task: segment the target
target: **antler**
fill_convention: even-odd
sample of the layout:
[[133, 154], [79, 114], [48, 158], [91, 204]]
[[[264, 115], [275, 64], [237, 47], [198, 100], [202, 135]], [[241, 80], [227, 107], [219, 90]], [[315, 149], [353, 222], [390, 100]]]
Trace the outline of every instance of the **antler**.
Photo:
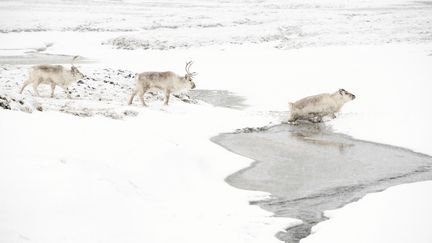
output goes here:
[[190, 68], [193, 63], [194, 62], [190, 61], [186, 63], [185, 70], [189, 76], [193, 76], [197, 74], [196, 72], [192, 72], [191, 74], [190, 69]]
[[71, 62], [71, 65], [74, 66], [73, 62], [78, 58], [80, 57], [78, 56], [74, 56]]

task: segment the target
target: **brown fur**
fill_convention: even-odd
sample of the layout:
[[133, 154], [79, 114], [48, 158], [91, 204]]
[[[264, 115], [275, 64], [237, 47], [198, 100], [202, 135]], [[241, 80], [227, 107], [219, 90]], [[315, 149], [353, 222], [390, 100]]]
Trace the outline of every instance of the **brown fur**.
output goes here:
[[[37, 89], [40, 84], [43, 83], [49, 84], [51, 87], [51, 97], [54, 97], [54, 90], [57, 85], [61, 86], [65, 91], [68, 97], [70, 98], [70, 95], [67, 86], [73, 82], [78, 80], [84, 78], [84, 76], [73, 64], [70, 70], [65, 69], [62, 65], [51, 65], [45, 64], [43, 65], [38, 65], [33, 67], [29, 74], [29, 78], [25, 81], [19, 92], [22, 93], [27, 85], [32, 84], [34, 93], [38, 96], [40, 96]], [[75, 57], [73, 60], [77, 59]]]
[[169, 71], [163, 72], [144, 72], [137, 75], [136, 80], [136, 86], [133, 92], [128, 101], [128, 105], [132, 104], [133, 100], [136, 95], [140, 98], [141, 102], [144, 106], [147, 106], [144, 100], [144, 94], [150, 89], [155, 88], [160, 90], [165, 93], [165, 100], [164, 104], [168, 105], [170, 94], [183, 90], [194, 89], [195, 85], [191, 78], [196, 74], [191, 72], [190, 74], [188, 65], [190, 68], [191, 62], [186, 64], [186, 70], [187, 74], [183, 76], [178, 75], [173, 72]]
[[300, 119], [310, 120], [314, 122], [321, 122], [323, 117], [328, 116], [335, 118], [335, 113], [339, 112], [339, 111], [345, 103], [354, 99], [355, 99], [355, 95], [352, 94], [343, 89], [338, 90], [338, 91], [331, 94], [326, 93], [312, 96], [306, 97], [297, 101], [293, 103], [289, 103], [290, 109], [290, 117], [288, 121], [293, 122]]
[[314, 95], [316, 96], [312, 96], [306, 97], [295, 102], [295, 108], [298, 109], [302, 109], [307, 106], [310, 105], [315, 105], [322, 101], [321, 95]]
[[170, 71], [165, 71], [167, 72], [148, 72], [140, 73], [139, 75], [139, 79], [146, 79], [152, 81], [156, 81], [166, 79], [176, 74]]
[[45, 72], [52, 73], [61, 73], [63, 70], [64, 69], [63, 66], [59, 65], [50, 65], [44, 64], [46, 65], [38, 65], [33, 67], [33, 69], [38, 69]]

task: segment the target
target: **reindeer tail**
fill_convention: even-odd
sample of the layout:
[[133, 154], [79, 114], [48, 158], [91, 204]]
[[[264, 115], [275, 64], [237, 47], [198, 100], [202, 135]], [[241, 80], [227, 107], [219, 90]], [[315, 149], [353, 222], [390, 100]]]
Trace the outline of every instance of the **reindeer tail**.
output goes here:
[[295, 109], [294, 107], [294, 103], [290, 102], [288, 104], [289, 110], [287, 122], [289, 123], [291, 122], [295, 122], [297, 120], [297, 116], [294, 110]]
[[290, 102], [289, 101], [288, 106], [288, 107], [291, 112], [294, 108], [294, 103]]

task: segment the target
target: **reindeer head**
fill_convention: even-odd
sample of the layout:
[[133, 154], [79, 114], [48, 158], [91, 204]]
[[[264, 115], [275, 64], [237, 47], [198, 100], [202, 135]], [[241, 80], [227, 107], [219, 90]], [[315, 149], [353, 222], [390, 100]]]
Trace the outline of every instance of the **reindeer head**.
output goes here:
[[352, 100], [354, 100], [356, 98], [354, 94], [350, 93], [347, 91], [343, 89], [339, 89], [338, 92], [339, 94], [345, 102]]
[[196, 86], [192, 79], [197, 73], [196, 72], [192, 72], [192, 74], [189, 69], [190, 69], [190, 68], [193, 63], [194, 62], [190, 61], [186, 63], [185, 69], [186, 73], [184, 77], [185, 81], [189, 84], [190, 88], [190, 89], [194, 89]]
[[79, 56], [76, 56], [72, 59], [71, 64], [71, 70], [72, 76], [77, 80], [82, 79], [86, 76], [80, 72], [77, 67], [74, 66], [73, 62], [77, 59], [78, 59]]

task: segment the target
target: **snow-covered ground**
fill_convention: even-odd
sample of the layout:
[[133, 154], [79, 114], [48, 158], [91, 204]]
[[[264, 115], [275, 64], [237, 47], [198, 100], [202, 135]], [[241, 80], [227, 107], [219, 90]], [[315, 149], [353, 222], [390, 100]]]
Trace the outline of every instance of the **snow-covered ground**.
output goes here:
[[2, 0], [0, 11], [0, 32], [6, 33], [11, 32], [66, 31], [89, 32], [125, 32], [104, 40], [104, 44], [113, 44], [116, 48], [133, 49], [163, 49], [184, 48], [220, 44], [269, 43], [278, 48], [296, 48], [308, 46], [397, 43], [402, 42], [427, 43], [432, 40], [431, 20], [432, 6], [429, 1], [385, 0], [372, 1], [344, 0], [293, 0], [289, 1], [277, 0], [239, 0], [233, 1], [217, 0], [163, 1], [133, 0], [89, 0], [85, 1], [45, 0], [38, 1], [28, 0]]
[[[275, 233], [299, 222], [294, 219], [276, 218], [247, 202], [253, 198], [265, 197], [266, 193], [242, 191], [230, 187], [222, 180], [229, 174], [248, 165], [251, 161], [226, 151], [209, 141], [212, 136], [247, 126], [258, 126], [281, 122], [284, 118], [271, 111], [286, 111], [287, 103], [309, 95], [343, 88], [355, 94], [357, 99], [346, 105], [337, 119], [329, 122], [335, 130], [363, 139], [400, 146], [432, 155], [432, 111], [431, 107], [432, 53], [432, 6], [429, 2], [387, 1], [311, 1], [286, 2], [277, 1], [193, 1], [189, 2], [89, 1], [1, 1], [0, 7], [0, 56], [5, 60], [18, 60], [14, 63], [0, 62], [0, 96], [6, 97], [15, 111], [0, 110], [0, 242], [269, 242], [276, 241]], [[415, 217], [418, 224], [402, 228], [413, 242], [431, 242], [427, 221], [432, 211], [430, 204], [432, 185], [426, 182], [397, 187], [367, 197], [342, 209], [325, 213], [332, 218], [314, 228], [315, 233], [303, 242], [354, 242], [353, 239], [381, 242], [406, 242], [404, 235], [392, 238], [391, 232]], [[249, 107], [244, 111], [211, 106], [200, 101], [189, 103], [176, 99], [166, 108], [161, 101], [148, 95], [150, 107], [126, 106], [126, 101], [133, 85], [133, 73], [150, 70], [171, 70], [183, 74], [184, 61], [195, 60], [192, 70], [198, 72], [196, 83], [199, 89], [229, 90], [246, 97]], [[89, 62], [77, 65], [89, 78], [71, 86], [73, 100], [67, 100], [59, 87], [55, 99], [48, 98], [48, 88], [40, 86], [42, 98], [33, 97], [30, 86], [22, 95], [16, 94], [30, 67], [19, 60], [35, 57], [49, 60], [51, 54], [83, 56]], [[361, 239], [351, 230], [364, 233]], [[423, 211], [410, 213], [412, 208]], [[308, 48], [286, 50], [293, 47]], [[384, 205], [385, 209], [373, 210]]]
[[[263, 193], [241, 191], [226, 184], [223, 179], [226, 175], [247, 165], [249, 160], [224, 151], [209, 141], [210, 136], [222, 130], [230, 130], [257, 120], [256, 117], [206, 106], [174, 103], [163, 111], [158, 109], [141, 109], [140, 116], [123, 120], [115, 120], [102, 117], [85, 118], [52, 112], [35, 112], [31, 114], [0, 110], [0, 131], [2, 135], [0, 161], [0, 189], [2, 196], [0, 203], [0, 235], [3, 242], [115, 242], [278, 242], [272, 235], [286, 227], [299, 222], [291, 219], [276, 218], [256, 207], [248, 206], [248, 200], [255, 197], [264, 197]], [[228, 121], [220, 121], [221, 116]]]
[[314, 233], [300, 242], [302, 243], [318, 243], [327, 242], [340, 243], [344, 242], [359, 243], [405, 242], [430, 243], [432, 238], [432, 234], [429, 222], [432, 216], [431, 206], [432, 204], [432, 196], [429, 194], [432, 187], [432, 181], [428, 181], [411, 184], [405, 184], [393, 187], [379, 193], [372, 193], [367, 195], [358, 201], [347, 205], [341, 209], [326, 211], [325, 216], [331, 218], [319, 224], [312, 229]]

